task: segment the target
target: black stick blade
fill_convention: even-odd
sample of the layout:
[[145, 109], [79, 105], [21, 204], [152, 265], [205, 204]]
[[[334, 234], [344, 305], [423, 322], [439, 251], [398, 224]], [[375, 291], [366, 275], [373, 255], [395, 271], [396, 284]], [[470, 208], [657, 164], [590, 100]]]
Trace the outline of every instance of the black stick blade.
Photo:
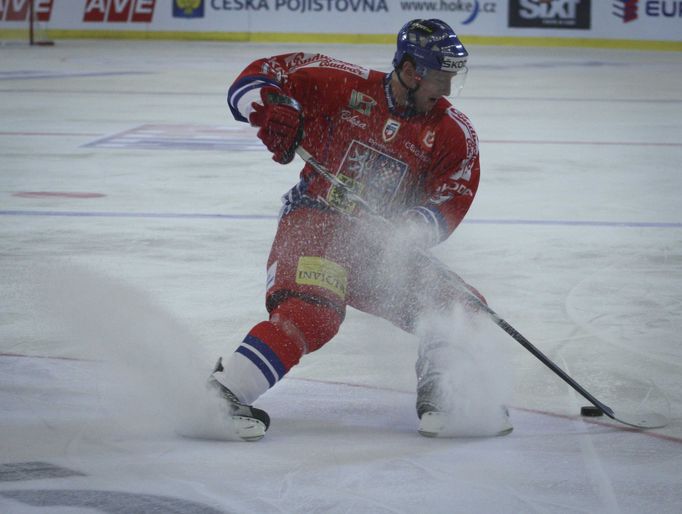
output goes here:
[[606, 414], [615, 420], [626, 425], [642, 429], [648, 429], [661, 428], [666, 426], [670, 423], [666, 416], [656, 413], [648, 413], [634, 414], [630, 413], [614, 412], [613, 415]]

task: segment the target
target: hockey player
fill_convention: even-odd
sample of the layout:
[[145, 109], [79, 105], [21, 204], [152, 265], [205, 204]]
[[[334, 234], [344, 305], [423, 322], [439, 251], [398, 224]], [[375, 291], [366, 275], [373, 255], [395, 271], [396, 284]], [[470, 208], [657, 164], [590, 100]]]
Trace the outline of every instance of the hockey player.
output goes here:
[[[451, 27], [441, 20], [411, 20], [400, 29], [391, 73], [375, 71], [319, 54], [294, 53], [257, 60], [246, 67], [230, 87], [227, 99], [234, 118], [260, 128], [257, 134], [279, 164], [290, 163], [299, 144], [372, 207], [374, 215], [346, 197], [342, 186], [332, 184], [308, 163], [301, 172], [299, 181], [283, 198], [284, 205], [267, 264], [266, 307], [270, 318], [255, 325], [230, 357], [219, 360], [209, 382], [220, 391], [228, 403], [236, 430], [244, 440], [260, 440], [269, 426], [269, 415], [251, 404], [276, 383], [306, 354], [315, 351], [334, 338], [349, 306], [383, 318], [413, 334], [421, 313], [446, 310], [464, 299], [462, 291], [454, 286], [448, 271], [427, 258], [422, 250], [445, 240], [461, 222], [475, 197], [479, 181], [479, 152], [477, 136], [469, 119], [446, 99], [460, 89], [467, 70], [468, 53]], [[441, 436], [443, 407], [439, 403], [439, 369], [429, 355], [444, 342], [435, 333], [421, 343], [417, 365], [419, 431], [424, 435]]]

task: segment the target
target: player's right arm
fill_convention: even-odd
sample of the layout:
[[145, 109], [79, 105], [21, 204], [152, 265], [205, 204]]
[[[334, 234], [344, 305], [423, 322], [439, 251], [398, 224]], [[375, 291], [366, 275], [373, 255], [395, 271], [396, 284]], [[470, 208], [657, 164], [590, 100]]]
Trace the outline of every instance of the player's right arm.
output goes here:
[[269, 62], [277, 58], [263, 58], [253, 62], [244, 69], [229, 88], [227, 97], [228, 105], [233, 116], [238, 121], [249, 122], [249, 118], [254, 109], [252, 105], [254, 102], [262, 104], [261, 90], [264, 88], [272, 88], [282, 91], [281, 75]]
[[273, 160], [284, 165], [293, 159], [296, 149], [303, 137], [303, 118], [301, 106], [287, 89], [286, 84], [289, 73], [293, 72], [302, 54], [289, 54], [280, 56], [255, 60], [237, 78], [228, 90], [228, 105], [236, 121], [248, 122], [259, 129], [258, 136], [273, 154]]

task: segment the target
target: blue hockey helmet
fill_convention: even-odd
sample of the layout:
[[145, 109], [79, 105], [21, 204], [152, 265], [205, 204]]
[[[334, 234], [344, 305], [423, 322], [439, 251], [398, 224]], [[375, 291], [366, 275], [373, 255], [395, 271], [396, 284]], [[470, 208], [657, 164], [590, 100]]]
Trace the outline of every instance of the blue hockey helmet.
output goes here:
[[393, 61], [393, 66], [397, 69], [402, 63], [407, 54], [414, 59], [417, 74], [424, 77], [429, 69], [455, 73], [461, 71], [466, 71], [468, 53], [452, 28], [443, 21], [436, 19], [416, 19], [408, 22], [398, 31], [397, 42], [397, 49]]

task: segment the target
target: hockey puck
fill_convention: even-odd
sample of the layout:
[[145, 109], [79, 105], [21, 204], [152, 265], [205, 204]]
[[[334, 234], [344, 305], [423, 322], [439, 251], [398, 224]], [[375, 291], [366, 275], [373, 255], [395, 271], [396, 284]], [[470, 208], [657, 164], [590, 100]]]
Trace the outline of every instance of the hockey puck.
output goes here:
[[582, 416], [589, 417], [598, 417], [603, 415], [603, 413], [600, 409], [595, 406], [585, 406], [581, 407], [581, 411], [580, 412]]

